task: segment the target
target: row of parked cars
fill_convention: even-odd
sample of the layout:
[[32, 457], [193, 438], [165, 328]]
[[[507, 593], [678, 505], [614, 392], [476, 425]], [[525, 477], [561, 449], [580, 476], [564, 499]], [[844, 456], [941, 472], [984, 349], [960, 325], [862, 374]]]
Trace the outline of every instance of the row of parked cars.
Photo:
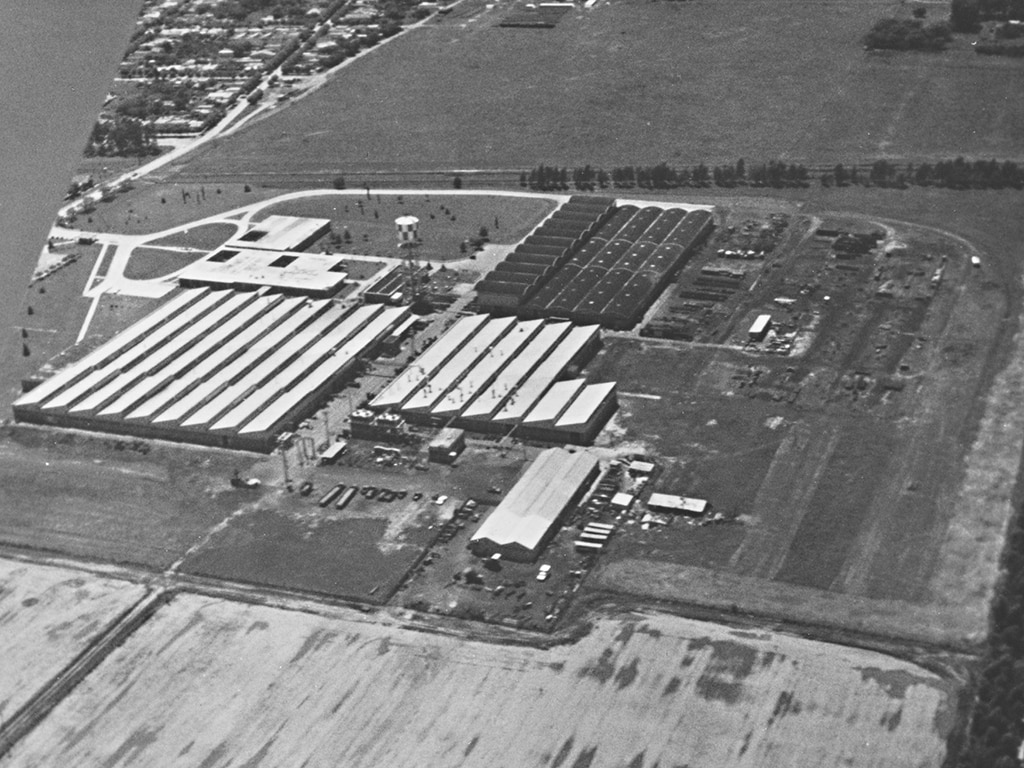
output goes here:
[[[336, 509], [343, 509], [357, 493], [368, 499], [374, 499], [384, 502], [389, 502], [399, 499], [405, 499], [408, 494], [407, 490], [394, 490], [372, 486], [348, 486], [343, 483], [337, 483], [321, 496], [317, 503], [321, 507], [326, 507], [333, 503]], [[299, 491], [302, 496], [309, 496], [314, 489], [312, 481], [306, 481], [300, 487]], [[423, 495], [420, 491], [412, 494], [412, 500], [419, 501]]]

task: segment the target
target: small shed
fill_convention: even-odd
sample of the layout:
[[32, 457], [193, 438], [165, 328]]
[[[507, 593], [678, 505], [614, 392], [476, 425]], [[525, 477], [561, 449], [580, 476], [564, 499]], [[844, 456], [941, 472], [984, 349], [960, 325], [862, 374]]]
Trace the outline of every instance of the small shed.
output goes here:
[[429, 461], [436, 463], [449, 464], [453, 462], [465, 447], [465, 433], [463, 429], [449, 428], [443, 428], [429, 444], [428, 449]]

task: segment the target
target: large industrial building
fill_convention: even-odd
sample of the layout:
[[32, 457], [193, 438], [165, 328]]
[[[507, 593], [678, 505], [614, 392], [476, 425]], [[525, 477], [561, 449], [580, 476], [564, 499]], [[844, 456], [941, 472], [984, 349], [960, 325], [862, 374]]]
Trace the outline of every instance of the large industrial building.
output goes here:
[[369, 403], [378, 412], [397, 412], [410, 422], [438, 426], [453, 426], [476, 432], [500, 434], [514, 432], [519, 438], [549, 442], [584, 444], [591, 442], [617, 407], [614, 383], [590, 384], [580, 378], [568, 383], [600, 347], [600, 335], [598, 326], [575, 326], [568, 322], [548, 323], [542, 320], [518, 321], [513, 317], [493, 318], [485, 314], [460, 318], [440, 339], [427, 349]]
[[487, 517], [470, 539], [470, 547], [474, 554], [486, 557], [497, 553], [508, 560], [527, 562], [535, 560], [556, 531], [563, 514], [582, 497], [599, 473], [598, 460], [584, 451], [575, 452], [560, 448], [552, 448], [542, 452], [524, 473], [502, 501]]
[[330, 220], [324, 219], [271, 215], [184, 269], [178, 275], [179, 286], [187, 288], [203, 287], [251, 290], [262, 287], [289, 294], [324, 298], [334, 295], [343, 287], [347, 274], [344, 260], [337, 256], [302, 252], [330, 231]]
[[580, 323], [593, 323], [620, 330], [633, 327], [709, 234], [714, 224], [711, 212], [701, 209], [624, 206], [614, 207], [607, 198], [574, 197], [540, 226], [551, 227], [551, 221], [575, 228], [559, 238], [532, 234], [476, 285], [479, 307], [501, 313], [513, 313], [522, 318], [561, 318]]
[[240, 292], [199, 288], [184, 290], [97, 349], [28, 390], [14, 404], [14, 416], [21, 421], [265, 452], [271, 451], [280, 432], [293, 428], [349, 376], [357, 360], [372, 353], [409, 314], [406, 308], [377, 305], [347, 307], [335, 301], [286, 296], [264, 290]]

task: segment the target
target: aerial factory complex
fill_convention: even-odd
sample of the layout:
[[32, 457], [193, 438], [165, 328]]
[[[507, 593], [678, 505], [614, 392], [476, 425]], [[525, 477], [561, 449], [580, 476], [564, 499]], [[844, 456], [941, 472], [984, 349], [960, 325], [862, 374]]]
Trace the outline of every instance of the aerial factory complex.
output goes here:
[[148, 0], [47, 240], [23, 271], [27, 285], [3, 382], [8, 417], [0, 429], [0, 625], [0, 765], [389, 766], [1008, 768], [1024, 765], [1022, 530], [1018, 474], [1024, 452], [1021, 191], [1017, 35], [1013, 4], [887, 2], [781, 8], [768, 0], [574, 3], [256, 0]]

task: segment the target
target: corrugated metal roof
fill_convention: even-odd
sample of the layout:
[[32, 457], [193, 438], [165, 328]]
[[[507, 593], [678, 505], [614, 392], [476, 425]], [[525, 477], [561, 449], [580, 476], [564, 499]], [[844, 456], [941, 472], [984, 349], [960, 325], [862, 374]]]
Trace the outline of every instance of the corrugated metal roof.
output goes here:
[[561, 448], [551, 448], [541, 453], [523, 474], [504, 499], [487, 517], [472, 537], [471, 541], [487, 540], [498, 546], [516, 546], [531, 552], [536, 549], [582, 485], [597, 468], [598, 460], [586, 452], [570, 452]]
[[575, 379], [554, 383], [523, 419], [523, 424], [530, 424], [536, 426], [546, 423], [554, 423], [560, 415], [586, 385], [586, 379]]
[[484, 418], [494, 413], [518, 386], [525, 379], [530, 376], [538, 364], [565, 335], [571, 326], [568, 322], [546, 324], [524, 349], [502, 370], [494, 381], [472, 401], [461, 415], [466, 418]]
[[411, 395], [464, 344], [466, 340], [479, 330], [488, 320], [488, 315], [474, 315], [459, 319], [444, 335], [428, 348], [381, 392], [371, 403], [372, 408], [391, 408], [400, 406]]
[[585, 425], [593, 418], [599, 409], [614, 393], [616, 385], [614, 381], [604, 383], [588, 385], [568, 407], [555, 424], [556, 428], [568, 428]]
[[480, 359], [487, 353], [491, 346], [504, 336], [515, 323], [515, 317], [490, 319], [476, 334], [469, 338], [450, 360], [428, 378], [423, 387], [416, 391], [402, 406], [402, 410], [430, 410], [462, 376]]

